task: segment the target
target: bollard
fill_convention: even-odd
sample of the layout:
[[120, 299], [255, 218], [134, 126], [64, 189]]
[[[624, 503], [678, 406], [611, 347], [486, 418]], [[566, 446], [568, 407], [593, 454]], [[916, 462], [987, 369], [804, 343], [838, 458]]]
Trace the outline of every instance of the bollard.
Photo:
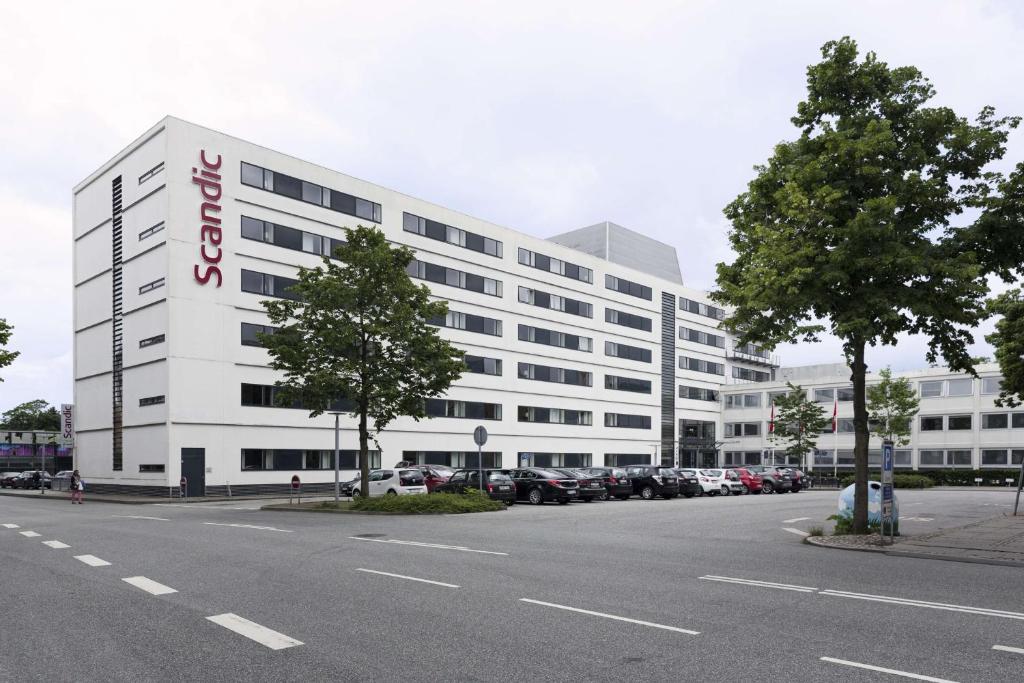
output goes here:
[[182, 476], [179, 483], [180, 495], [179, 497], [187, 502], [187, 478], [184, 476]]

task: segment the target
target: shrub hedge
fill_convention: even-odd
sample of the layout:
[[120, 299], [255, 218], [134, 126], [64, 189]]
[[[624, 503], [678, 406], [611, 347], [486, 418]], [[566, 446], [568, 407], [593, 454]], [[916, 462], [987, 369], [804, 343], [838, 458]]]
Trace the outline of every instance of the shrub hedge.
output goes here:
[[[927, 488], [934, 485], [955, 486], [976, 486], [975, 478], [983, 479], [982, 485], [1004, 485], [1007, 478], [1013, 479], [1015, 486], [1020, 475], [1019, 469], [997, 469], [975, 470], [951, 469], [938, 469], [934, 470], [925, 470], [914, 473], [894, 473], [894, 488]], [[841, 486], [846, 487], [854, 482], [853, 474], [846, 474], [841, 479]], [[879, 481], [881, 475], [879, 471], [869, 471], [869, 480]]]
[[467, 494], [436, 493], [424, 495], [396, 495], [373, 497], [358, 496], [352, 501], [350, 509], [358, 511], [374, 511], [412, 514], [467, 513], [503, 510], [507, 507], [504, 502], [492, 500], [476, 491], [467, 491]]

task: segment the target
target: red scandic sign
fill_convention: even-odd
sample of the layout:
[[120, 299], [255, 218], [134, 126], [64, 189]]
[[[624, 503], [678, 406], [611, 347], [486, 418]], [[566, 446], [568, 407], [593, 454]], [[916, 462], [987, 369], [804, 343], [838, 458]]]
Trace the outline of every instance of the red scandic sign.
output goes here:
[[[199, 185], [202, 198], [200, 210], [200, 256], [203, 262], [202, 266], [198, 264], [194, 265], [193, 272], [196, 281], [204, 286], [216, 275], [216, 286], [220, 287], [222, 283], [222, 274], [219, 265], [223, 255], [221, 248], [222, 234], [220, 213], [221, 209], [220, 201], [222, 196], [221, 175], [217, 172], [222, 164], [221, 155], [217, 154], [214, 162], [207, 159], [206, 150], [201, 150], [199, 156], [203, 169], [192, 168], [192, 183]], [[207, 250], [207, 246], [212, 246], [211, 251]]]
[[291, 480], [291, 487], [294, 489], [298, 489], [300, 485], [300, 479], [297, 475], [293, 475], [292, 479]]

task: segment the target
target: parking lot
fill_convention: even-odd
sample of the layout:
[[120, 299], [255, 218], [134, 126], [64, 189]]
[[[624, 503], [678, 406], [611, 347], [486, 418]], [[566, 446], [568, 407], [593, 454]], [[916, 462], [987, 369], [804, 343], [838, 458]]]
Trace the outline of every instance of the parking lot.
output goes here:
[[[260, 511], [260, 502], [68, 506], [57, 502], [0, 497], [0, 556], [7, 570], [10, 600], [0, 626], [30, 642], [43, 635], [62, 656], [38, 659], [29, 648], [16, 648], [0, 660], [0, 678], [151, 680], [249, 679], [316, 680], [330, 676], [356, 680], [518, 680], [528, 676], [555, 680], [692, 679], [883, 680], [891, 676], [878, 668], [931, 677], [922, 680], [1013, 681], [1024, 663], [1024, 613], [1019, 569], [885, 556], [810, 547], [797, 532], [819, 524], [835, 509], [836, 491], [808, 491], [795, 494], [513, 506], [501, 512], [441, 517], [367, 516]], [[900, 494], [907, 534], [992, 516], [1013, 500], [1009, 492], [911, 491]]]

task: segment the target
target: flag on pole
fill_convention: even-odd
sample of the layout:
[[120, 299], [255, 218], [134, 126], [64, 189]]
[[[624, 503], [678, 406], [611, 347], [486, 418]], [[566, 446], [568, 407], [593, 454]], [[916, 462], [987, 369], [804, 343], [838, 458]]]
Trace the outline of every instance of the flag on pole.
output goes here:
[[832, 430], [833, 434], [837, 433], [837, 399], [834, 399], [834, 407], [832, 419]]
[[771, 413], [770, 420], [768, 428], [768, 433], [774, 433], [775, 429], [775, 410], [774, 399], [771, 404]]

